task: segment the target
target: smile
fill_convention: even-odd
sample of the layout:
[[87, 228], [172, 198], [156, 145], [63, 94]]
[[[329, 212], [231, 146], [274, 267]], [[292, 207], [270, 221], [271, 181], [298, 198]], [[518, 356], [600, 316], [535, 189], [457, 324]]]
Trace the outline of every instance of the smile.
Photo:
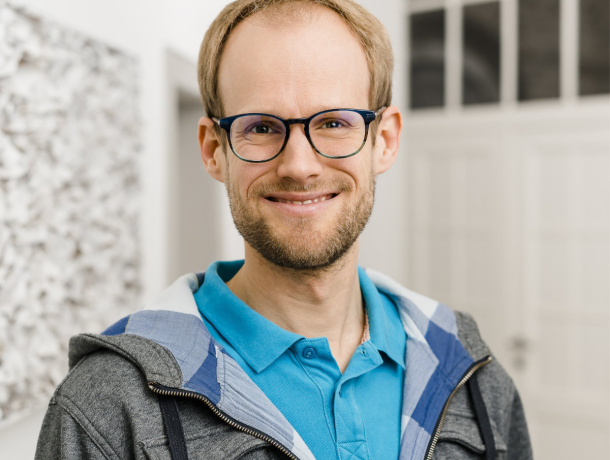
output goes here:
[[266, 198], [269, 200], [274, 202], [290, 204], [299, 205], [306, 205], [314, 203], [322, 202], [333, 198], [338, 194], [327, 194], [329, 195], [324, 195], [309, 199], [301, 200], [294, 200], [271, 196]]

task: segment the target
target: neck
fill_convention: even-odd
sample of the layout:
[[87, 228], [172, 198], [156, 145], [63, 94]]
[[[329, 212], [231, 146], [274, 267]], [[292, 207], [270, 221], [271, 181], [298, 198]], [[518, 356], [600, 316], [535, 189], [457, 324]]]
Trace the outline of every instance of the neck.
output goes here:
[[364, 324], [364, 312], [357, 267], [358, 241], [334, 266], [312, 271], [291, 270], [276, 266], [260, 256], [261, 255], [246, 244], [246, 254], [244, 266], [227, 284], [233, 293], [251, 308], [284, 329], [309, 338], [318, 337], [327, 337], [331, 350], [342, 373], [361, 340]]

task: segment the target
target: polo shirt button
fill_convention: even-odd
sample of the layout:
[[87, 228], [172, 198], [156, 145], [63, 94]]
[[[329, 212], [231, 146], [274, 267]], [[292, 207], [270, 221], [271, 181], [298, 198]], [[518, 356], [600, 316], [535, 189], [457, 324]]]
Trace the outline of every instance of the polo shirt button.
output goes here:
[[315, 357], [316, 353], [316, 352], [315, 348], [311, 347], [305, 347], [302, 352], [302, 356], [307, 359], [312, 359]]

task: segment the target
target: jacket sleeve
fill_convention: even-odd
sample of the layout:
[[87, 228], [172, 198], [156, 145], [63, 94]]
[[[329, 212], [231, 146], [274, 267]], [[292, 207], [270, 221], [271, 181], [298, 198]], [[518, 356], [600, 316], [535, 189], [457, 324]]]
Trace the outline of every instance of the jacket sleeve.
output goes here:
[[66, 408], [59, 404], [55, 396], [51, 401], [43, 422], [36, 449], [35, 460], [60, 459], [88, 459], [93, 460], [113, 458], [118, 457], [105, 455], [88, 432], [69, 412]]
[[531, 460], [533, 456], [530, 438], [523, 406], [518, 392], [515, 390], [512, 407], [510, 423], [508, 427], [508, 434], [506, 435], [507, 447], [507, 460]]

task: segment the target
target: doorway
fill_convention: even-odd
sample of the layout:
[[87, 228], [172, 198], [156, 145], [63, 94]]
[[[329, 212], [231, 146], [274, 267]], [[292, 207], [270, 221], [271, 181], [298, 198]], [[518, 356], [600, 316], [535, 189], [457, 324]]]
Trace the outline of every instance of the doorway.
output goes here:
[[172, 282], [183, 273], [204, 271], [211, 262], [223, 257], [223, 232], [224, 218], [222, 207], [225, 199], [223, 185], [210, 178], [205, 170], [201, 159], [197, 137], [198, 119], [204, 115], [196, 79], [196, 64], [169, 50], [167, 56], [168, 79], [170, 87], [168, 105], [171, 109], [169, 115], [171, 127], [169, 172], [170, 176], [169, 219], [168, 245], [169, 255], [168, 281]]

